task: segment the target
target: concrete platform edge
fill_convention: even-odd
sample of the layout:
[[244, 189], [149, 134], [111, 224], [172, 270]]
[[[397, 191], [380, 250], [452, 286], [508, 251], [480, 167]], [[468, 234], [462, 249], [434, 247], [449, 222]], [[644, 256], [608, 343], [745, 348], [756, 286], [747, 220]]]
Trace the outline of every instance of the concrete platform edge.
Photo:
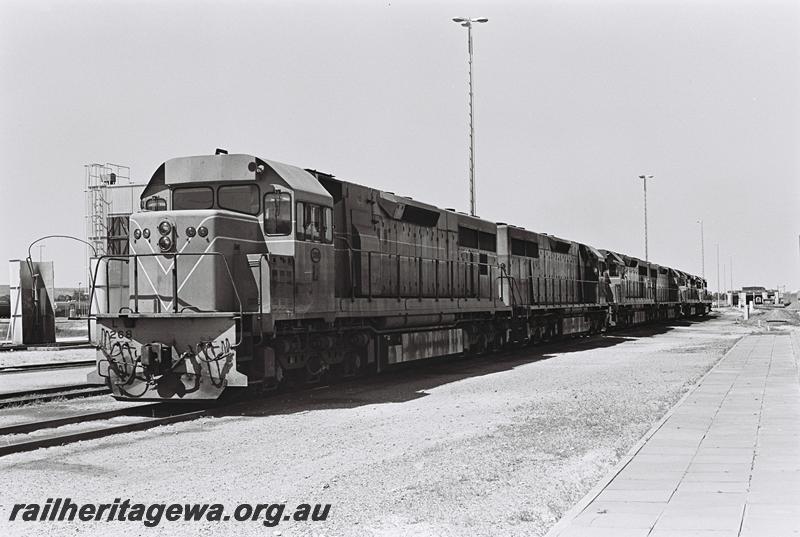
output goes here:
[[660, 419], [657, 423], [653, 425], [602, 480], [597, 484], [574, 506], [563, 515], [553, 527], [543, 537], [557, 537], [611, 482], [630, 462], [649, 440], [664, 424], [674, 413], [677, 408], [691, 395], [718, 366], [728, 354], [732, 352], [739, 343], [745, 339], [746, 335], [739, 337], [736, 341], [717, 361]]

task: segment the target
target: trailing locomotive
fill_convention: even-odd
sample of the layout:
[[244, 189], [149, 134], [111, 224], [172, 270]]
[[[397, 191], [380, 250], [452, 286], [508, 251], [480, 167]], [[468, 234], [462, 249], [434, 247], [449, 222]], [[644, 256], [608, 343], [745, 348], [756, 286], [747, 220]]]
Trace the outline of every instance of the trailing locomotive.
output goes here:
[[242, 154], [219, 154], [170, 159], [159, 167], [141, 196], [142, 211], [130, 216], [130, 255], [98, 258], [93, 289], [104, 311], [95, 315], [98, 362], [94, 379], [102, 377], [118, 400], [216, 399], [228, 388], [270, 389], [284, 382], [301, 382], [379, 372], [391, 365], [443, 355], [480, 353], [511, 344], [527, 344], [563, 335], [590, 334], [614, 327], [704, 314], [711, 308], [704, 280], [669, 267], [503, 223], [495, 223], [339, 179], [326, 174]]

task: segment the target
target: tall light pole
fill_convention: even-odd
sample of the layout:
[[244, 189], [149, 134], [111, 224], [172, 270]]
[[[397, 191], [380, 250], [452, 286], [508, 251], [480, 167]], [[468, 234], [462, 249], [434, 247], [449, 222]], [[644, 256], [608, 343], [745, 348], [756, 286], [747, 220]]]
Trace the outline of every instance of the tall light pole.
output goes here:
[[[723, 263], [723, 284], [727, 284], [726, 267]], [[726, 305], [731, 305], [732, 307], [732, 298], [730, 299], [729, 298], [729, 294], [726, 287]], [[731, 304], [728, 304], [729, 299]]]
[[639, 178], [643, 180], [644, 206], [644, 227], [645, 249], [645, 261], [649, 263], [648, 242], [648, 236], [647, 213], [647, 189], [646, 187], [648, 178], [651, 180], [655, 177], [652, 175], [640, 175]]
[[716, 245], [716, 257], [717, 279], [717, 307], [719, 307], [721, 287], [720, 282], [719, 247], [719, 242]]
[[474, 178], [475, 156], [474, 125], [474, 113], [473, 68], [473, 53], [472, 34], [471, 32], [473, 23], [484, 23], [488, 22], [488, 18], [480, 18], [458, 17], [451, 20], [467, 28], [468, 38], [469, 70], [469, 114], [470, 136], [470, 159], [469, 163], [470, 195], [470, 215], [475, 216], [476, 212], [475, 195], [475, 182]]
[[700, 235], [701, 257], [701, 275], [703, 279], [705, 279], [704, 264], [704, 228], [703, 221], [704, 220], [700, 219], [696, 222], [700, 224]]

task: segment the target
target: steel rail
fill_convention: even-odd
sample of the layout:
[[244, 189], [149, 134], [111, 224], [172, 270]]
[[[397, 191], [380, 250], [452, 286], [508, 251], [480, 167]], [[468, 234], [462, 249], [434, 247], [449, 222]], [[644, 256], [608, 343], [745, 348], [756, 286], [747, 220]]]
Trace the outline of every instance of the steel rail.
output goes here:
[[99, 395], [104, 395], [110, 393], [110, 390], [104, 386], [93, 384], [82, 384], [84, 385], [63, 386], [55, 387], [4, 393], [0, 393], [0, 408], [11, 406], [17, 404], [25, 404], [37, 402], [46, 402], [58, 399], [71, 399]]
[[92, 366], [96, 364], [96, 360], [92, 359], [93, 360], [85, 360], [69, 362], [38, 363], [30, 364], [11, 365], [0, 367], [0, 374], [15, 373], [20, 373], [32, 371], [41, 371], [61, 369], [74, 368], [85, 366]]
[[48, 420], [40, 420], [22, 423], [4, 427], [0, 427], [0, 436], [16, 434], [23, 434], [46, 429], [50, 429], [72, 424], [81, 423], [111, 418], [121, 416], [135, 415], [144, 410], [152, 410], [164, 403], [152, 403], [138, 406], [122, 408], [114, 410], [79, 414]]
[[95, 439], [122, 433], [138, 431], [169, 424], [196, 419], [207, 415], [208, 410], [200, 410], [156, 418], [152, 418], [139, 422], [121, 425], [101, 427], [79, 432], [22, 441], [0, 446], [0, 456], [36, 450], [41, 448], [59, 446], [91, 439]]
[[7, 351], [42, 350], [57, 352], [57, 351], [70, 349], [95, 348], [94, 344], [87, 340], [82, 340], [78, 341], [59, 341], [52, 343], [30, 344], [14, 344], [6, 342], [0, 344], [0, 352]]

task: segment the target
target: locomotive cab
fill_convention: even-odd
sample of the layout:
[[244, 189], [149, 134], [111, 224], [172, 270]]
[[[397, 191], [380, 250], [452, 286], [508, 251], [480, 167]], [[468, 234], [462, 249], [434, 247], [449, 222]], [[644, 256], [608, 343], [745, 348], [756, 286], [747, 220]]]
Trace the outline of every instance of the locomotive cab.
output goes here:
[[273, 313], [276, 319], [320, 317], [330, 319], [334, 311], [334, 266], [332, 197], [309, 172], [292, 166], [270, 161], [260, 161], [269, 167], [262, 172], [264, 185], [263, 206], [263, 226], [265, 241], [271, 253], [272, 297]]
[[246, 386], [276, 377], [275, 360], [263, 343], [273, 330], [276, 319], [328, 318], [333, 312], [333, 257], [332, 198], [312, 175], [299, 168], [246, 155], [218, 155], [175, 158], [161, 165], [142, 194], [141, 211], [130, 216], [130, 255], [101, 257], [97, 272], [107, 272], [112, 261], [127, 264], [127, 296], [118, 310], [98, 314], [98, 375], [106, 379], [115, 397], [124, 399], [217, 398], [227, 386]]
[[[213, 278], [204, 273], [198, 280], [202, 282], [220, 282], [230, 268], [232, 283], [245, 312], [257, 305], [259, 314], [269, 314], [275, 319], [326, 316], [333, 312], [333, 249], [332, 198], [313, 176], [300, 168], [247, 155], [225, 155], [178, 158], [170, 160], [159, 170], [143, 195], [143, 205], [163, 206], [166, 210], [164, 219], [178, 219], [175, 249], [181, 248], [183, 224], [193, 227], [198, 236], [191, 238], [207, 253], [212, 253], [219, 259], [203, 261], [218, 268]], [[211, 311], [236, 311], [234, 298], [230, 293], [221, 300], [213, 298], [215, 288], [197, 287], [196, 299]], [[260, 276], [247, 277], [246, 262], [253, 268], [260, 264]], [[151, 213], [138, 213], [133, 219], [161, 219]], [[205, 237], [199, 237], [201, 229], [199, 217], [205, 217]], [[165, 201], [150, 202], [165, 194]], [[214, 225], [218, 233], [213, 235], [209, 225]], [[230, 266], [224, 268], [224, 259]]]

